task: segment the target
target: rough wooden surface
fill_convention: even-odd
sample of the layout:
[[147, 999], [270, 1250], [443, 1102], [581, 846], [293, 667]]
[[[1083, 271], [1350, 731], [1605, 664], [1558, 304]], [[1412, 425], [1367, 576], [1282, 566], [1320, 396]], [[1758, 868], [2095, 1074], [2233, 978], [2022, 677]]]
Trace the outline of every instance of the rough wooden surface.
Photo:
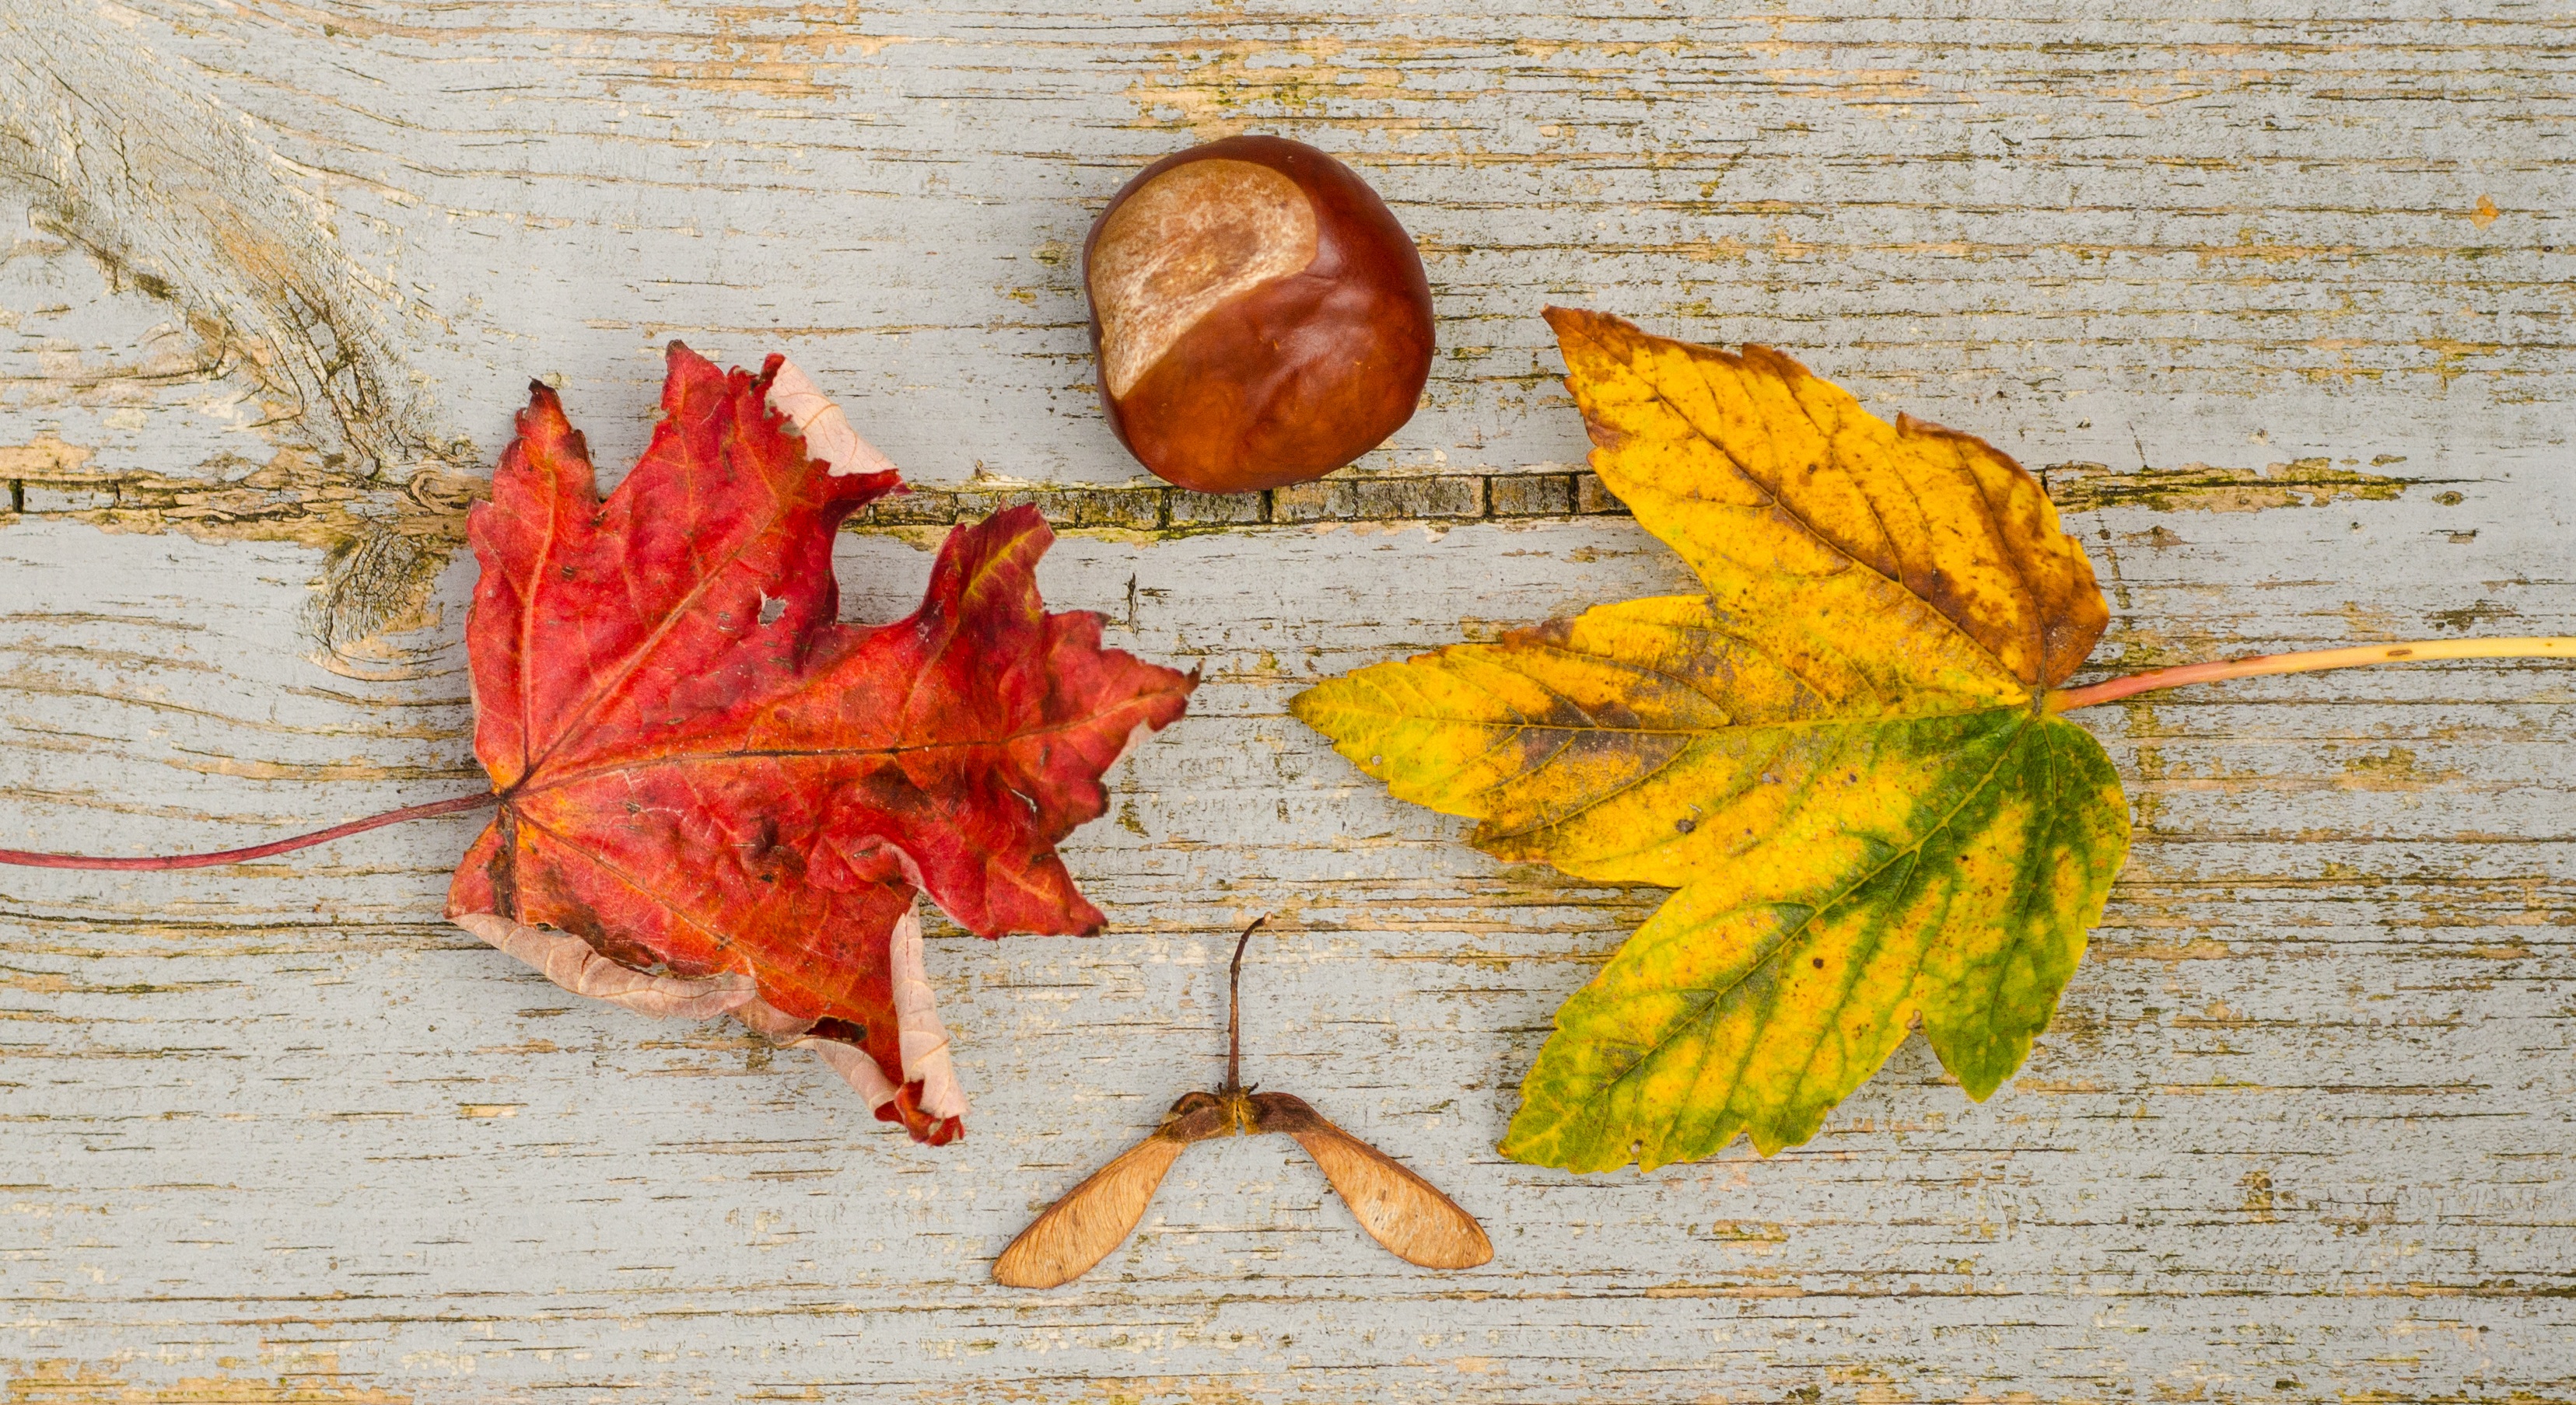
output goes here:
[[[1440, 818], [1390, 801], [1281, 711], [1300, 680], [1680, 581], [1674, 562], [1576, 477], [1583, 443], [1534, 312], [1549, 300], [1620, 310], [1676, 335], [1780, 344], [1873, 402], [1985, 433], [2044, 472], [2113, 595], [2105, 670], [2268, 648], [2457, 633], [2576, 633], [2574, 22], [2538, 5], [2029, 10], [1486, 6], [879, 5], [8, 3], [0, 27], [0, 844], [126, 852], [221, 847], [470, 788], [456, 522], [532, 374], [557, 382], [606, 463], [640, 447], [665, 338], [738, 362], [788, 349], [932, 495], [844, 543], [851, 614], [890, 618], [920, 586], [933, 522], [1035, 489], [1070, 528], [1044, 578], [1051, 600], [1109, 614], [1113, 643], [1208, 670], [1193, 716], [1138, 751], [1069, 858], [1115, 925], [1097, 940], [933, 938], [930, 963], [977, 1113], [963, 1145], [927, 1152], [876, 1125], [818, 1065], [727, 1033], [580, 1006], [437, 918], [469, 821], [420, 823], [252, 867], [142, 876], [0, 871], [0, 1386], [11, 1400], [2550, 1400], [2576, 1390], [2576, 672], [2479, 664], [2262, 681], [2086, 713], [2130, 779], [2140, 842], [2057, 1024], [2017, 1081], [1972, 1106], [1913, 1042], [1804, 1149], [1581, 1181], [1500, 1162], [1491, 1150], [1551, 1013], [1659, 898], [1486, 863]], [[1426, 247], [1445, 347], [1422, 415], [1342, 485], [1249, 506], [1175, 499], [1136, 479], [1093, 410], [1072, 249], [1124, 172], [1191, 139], [1247, 128], [1306, 137], [1353, 158]], [[1422, 1169], [1489, 1224], [1493, 1264], [1434, 1276], [1378, 1253], [1285, 1142], [1194, 1151], [1126, 1250], [1053, 1295], [996, 1289], [984, 1266], [1028, 1216], [1217, 1070], [1227, 933], [1275, 913], [1248, 977], [1248, 1065]]]

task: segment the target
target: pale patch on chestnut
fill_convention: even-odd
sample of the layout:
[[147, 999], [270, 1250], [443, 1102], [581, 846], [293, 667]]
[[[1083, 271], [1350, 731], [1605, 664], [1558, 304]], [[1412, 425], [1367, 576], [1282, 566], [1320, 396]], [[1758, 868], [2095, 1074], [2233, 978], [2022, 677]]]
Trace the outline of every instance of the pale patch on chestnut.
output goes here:
[[1292, 179], [1268, 166], [1242, 160], [1210, 159], [1176, 165], [1135, 191], [1112, 211], [1090, 253], [1088, 287], [1100, 328], [1100, 360], [1108, 394], [1122, 397], [1182, 335], [1217, 307], [1254, 285], [1304, 269], [1314, 260], [1319, 242], [1313, 203]]

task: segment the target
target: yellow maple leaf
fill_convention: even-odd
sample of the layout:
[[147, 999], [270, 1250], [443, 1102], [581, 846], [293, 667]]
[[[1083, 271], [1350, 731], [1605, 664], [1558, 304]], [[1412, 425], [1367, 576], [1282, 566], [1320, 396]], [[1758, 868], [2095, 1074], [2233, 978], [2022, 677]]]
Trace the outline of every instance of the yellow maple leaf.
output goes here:
[[1361, 670], [1301, 693], [1291, 709], [1401, 798], [1481, 821], [1471, 841], [1499, 859], [1542, 861], [1578, 878], [1679, 889], [1559, 1013], [1501, 1149], [1517, 1159], [1587, 1172], [1705, 1157], [1747, 1131], [1762, 1154], [1811, 1138], [1826, 1112], [1877, 1069], [1916, 1022], [1970, 1097], [1982, 1100], [2022, 1063], [2074, 968], [2127, 849], [2127, 808], [2115, 770], [2091, 735], [2047, 711], [2045, 694], [2079, 667], [2108, 621], [2089, 563], [2030, 474], [1984, 441], [1903, 416], [1892, 427], [1785, 355], [1755, 346], [1738, 355], [1651, 336], [1615, 316], [1550, 308], [1603, 483], [1694, 568], [1708, 593], [1613, 604], [1501, 639]]

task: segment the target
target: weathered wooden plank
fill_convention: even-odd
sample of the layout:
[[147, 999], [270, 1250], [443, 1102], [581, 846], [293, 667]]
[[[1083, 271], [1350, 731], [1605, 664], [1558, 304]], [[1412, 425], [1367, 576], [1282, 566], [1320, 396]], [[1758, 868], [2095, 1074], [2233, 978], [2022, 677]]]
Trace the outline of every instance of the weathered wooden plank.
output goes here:
[[[2569, 980], [2576, 975], [2576, 674], [2481, 664], [2255, 682], [2086, 713], [2130, 780], [2141, 840], [2058, 1023], [2012, 1085], [1971, 1106], [1913, 1042], [1804, 1149], [1583, 1181], [1500, 1162], [1491, 1150], [1552, 1012], [1660, 898], [1491, 864], [1348, 768], [1282, 711], [1302, 680], [1634, 593], [1688, 588], [1670, 559], [1575, 477], [1582, 444], [1533, 313], [1547, 299], [1613, 307], [1685, 336], [1784, 344], [1873, 401], [1987, 433], [2046, 473], [2114, 599], [2105, 666], [2447, 632], [2576, 633], [2570, 403], [2569, 24], [2508, 6], [2473, 13], [1778, 11], [1007, 7], [56, 5], [0, 13], [0, 165], [31, 213], [0, 255], [0, 842], [133, 852], [217, 846], [470, 788], [454, 514], [532, 373], [557, 381], [607, 464], [640, 447], [664, 338], [739, 360], [787, 348], [936, 496], [842, 547], [848, 612], [881, 620], [908, 608], [938, 522], [1023, 491], [1075, 524], [1044, 577], [1051, 600], [1105, 612], [1116, 644], [1207, 670], [1192, 718], [1140, 749], [1068, 858], [1114, 924], [1097, 940], [935, 938], [932, 969], [977, 1114], [962, 1146], [912, 1149], [802, 1056], [578, 1004], [436, 919], [466, 819], [384, 831], [262, 865], [170, 876], [0, 872], [0, 1372], [23, 1398], [1800, 1399], [2539, 1399], [2576, 1391]], [[1348, 152], [1425, 242], [1448, 347], [1420, 418], [1346, 482], [1244, 510], [1139, 482], [1092, 410], [1072, 246], [1124, 171], [1189, 139], [1251, 125]], [[1226, 938], [1252, 913], [1276, 914], [1246, 991], [1252, 1075], [1302, 1091], [1485, 1214], [1500, 1252], [1484, 1271], [1429, 1276], [1380, 1255], [1284, 1144], [1194, 1151], [1131, 1246], [1060, 1294], [996, 1290], [983, 1265], [1027, 1216], [1215, 1070]]]
[[[278, 235], [250, 250], [292, 290], [341, 285], [366, 316], [413, 332], [376, 380], [417, 382], [415, 397], [487, 455], [527, 374], [557, 374], [605, 419], [649, 394], [659, 341], [683, 332], [737, 358], [777, 341], [806, 356], [917, 477], [951, 483], [972, 470], [1111, 483], [1134, 476], [1091, 410], [1071, 246], [1123, 171], [1187, 138], [1258, 124], [1322, 137], [1373, 172], [1430, 252], [1450, 348], [1423, 419], [1379, 464], [1444, 454], [1511, 466], [1573, 458], [1531, 303], [1545, 297], [1601, 302], [1709, 340], [1764, 339], [1815, 355], [1826, 371], [1945, 419], [1989, 423], [1998, 392], [2019, 437], [2067, 458], [2182, 463], [2267, 435], [2277, 456], [2370, 454], [2469, 418], [2506, 443], [2551, 436], [2567, 370], [2555, 353], [2576, 246], [2564, 229], [2569, 163], [2538, 135], [2570, 117], [2564, 29], [2536, 19], [2326, 15], [2293, 7], [2229, 18], [1747, 14], [1489, 15], [1422, 4], [1200, 20], [1178, 5], [1099, 18], [923, 6], [824, 15], [805, 8], [452, 6], [420, 19], [264, 5], [27, 14], [11, 124], [51, 143], [15, 154], [65, 221], [150, 263], [195, 250], [121, 205], [188, 184], [186, 131], [219, 125], [276, 159], [227, 165], [217, 208], [295, 204], [331, 247]], [[2341, 412], [2362, 389], [2386, 391], [2366, 427]], [[632, 449], [641, 419], [595, 434], [605, 451]], [[278, 290], [226, 290], [207, 272], [207, 294], [265, 306]], [[83, 107], [65, 91], [125, 92]]]
[[[1972, 1107], [1913, 1044], [1808, 1149], [1586, 1182], [1498, 1163], [1489, 1150], [1549, 1012], [1655, 899], [1495, 869], [1454, 843], [1450, 823], [1388, 801], [1279, 712], [1298, 676], [1437, 642], [1475, 608], [1516, 619], [1675, 583], [1630, 527], [1285, 530], [1152, 546], [1079, 538], [1059, 548], [1049, 592], [1119, 613], [1137, 577], [1136, 646], [1209, 669], [1198, 713], [1120, 770], [1115, 820], [1079, 835], [1072, 861], [1117, 924], [1100, 940], [936, 941], [933, 964], [979, 1116], [963, 1148], [926, 1154], [875, 1128], [819, 1070], [712, 1029], [671, 1029], [573, 1003], [433, 920], [441, 876], [471, 826], [423, 824], [230, 875], [20, 875], [10, 879], [10, 1107], [22, 1358], [116, 1359], [140, 1330], [166, 1367], [285, 1349], [334, 1352], [357, 1383], [471, 1398], [571, 1383], [751, 1392], [861, 1381], [949, 1394], [998, 1378], [1043, 1395], [1105, 1373], [1150, 1399], [1208, 1390], [1559, 1395], [1787, 1388], [1825, 1370], [1933, 1396], [1975, 1380], [2078, 1395], [2261, 1363], [2309, 1391], [2555, 1383], [2567, 1271], [2565, 998], [2576, 868], [2563, 749], [2576, 720], [2553, 673], [2469, 667], [2252, 684], [2217, 699], [2135, 705], [2102, 728], [2138, 787], [2145, 838], [2060, 1024], [2010, 1091]], [[152, 711], [114, 667], [174, 618], [213, 637], [187, 651], [226, 676], [193, 692], [239, 710], [100, 751], [72, 800], [52, 752], [10, 750], [23, 821], [69, 843], [211, 843], [309, 793], [333, 798], [311, 821], [431, 792], [426, 781], [323, 778], [361, 718], [430, 717], [419, 752], [462, 747], [453, 672], [279, 700], [290, 618], [241, 606], [263, 596], [244, 548], [190, 547], [189, 588], [117, 601], [134, 622], [19, 626], [10, 709], [20, 737], [119, 736]], [[1184, 1165], [1144, 1233], [1094, 1280], [1050, 1298], [990, 1289], [981, 1265], [1027, 1214], [1213, 1069], [1225, 930], [1256, 910], [1280, 914], [1249, 991], [1254, 1067], [1398, 1149], [1496, 1222], [1497, 1265], [1449, 1280], [1382, 1259], [1283, 1148], [1227, 1146]], [[133, 581], [170, 543], [59, 527], [16, 535], [20, 563], [44, 549], [42, 614], [96, 614], [94, 576]], [[2227, 570], [2293, 622], [2329, 613], [2343, 586], [2214, 551], [2150, 588], [2187, 594]], [[854, 611], [892, 614], [925, 558], [880, 537], [850, 544]], [[2404, 501], [2282, 516], [2340, 548], [2349, 512], [2401, 537], [2445, 510]], [[1371, 620], [1346, 599], [1396, 577], [1409, 588]], [[159, 799], [167, 818], [101, 812], [120, 790]], [[2459, 588], [2400, 578], [2390, 590], [2436, 602]], [[204, 775], [191, 758], [225, 740], [230, 774]]]

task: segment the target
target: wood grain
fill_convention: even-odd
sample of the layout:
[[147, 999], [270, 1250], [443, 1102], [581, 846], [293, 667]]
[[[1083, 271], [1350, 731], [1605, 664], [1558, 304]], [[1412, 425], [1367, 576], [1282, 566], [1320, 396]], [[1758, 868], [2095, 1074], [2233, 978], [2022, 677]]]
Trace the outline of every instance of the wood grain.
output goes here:
[[[2576, 672], [2470, 664], [2254, 681], [2083, 713], [2129, 778], [2140, 842], [2059, 1018], [2019, 1078], [1972, 1106], [1913, 1041], [1803, 1149], [1578, 1181], [1492, 1153], [1551, 1013], [1660, 898], [1487, 863], [1442, 818], [1391, 801], [1283, 712], [1304, 680], [1633, 594], [1685, 587], [1678, 563], [1588, 490], [1540, 304], [1596, 305], [1675, 336], [1779, 344], [1870, 403], [1985, 434], [2044, 473], [2112, 597], [2096, 674], [2261, 650], [2464, 633], [2576, 633], [2571, 21], [2521, 5], [2183, 10], [1533, 6], [352, 4], [20, 1], [0, 22], [0, 844], [123, 852], [219, 847], [471, 789], [454, 521], [533, 374], [556, 383], [605, 464], [640, 448], [667, 337], [735, 362], [788, 350], [929, 493], [844, 539], [838, 569], [854, 619], [908, 609], [941, 522], [1033, 495], [1068, 529], [1043, 578], [1051, 602], [1107, 614], [1112, 644], [1208, 671], [1191, 717], [1139, 749], [1067, 857], [1113, 927], [1092, 940], [932, 936], [929, 967], [977, 1115], [962, 1145], [926, 1152], [881, 1129], [821, 1066], [729, 1032], [581, 1006], [437, 917], [468, 819], [387, 830], [267, 863], [189, 874], [0, 873], [0, 1378], [14, 1399], [2546, 1400], [2575, 1392]], [[1249, 506], [1166, 494], [1123, 461], [1094, 407], [1072, 248], [1124, 174], [1191, 139], [1268, 129], [1346, 154], [1425, 245], [1445, 347], [1418, 419], [1342, 480]], [[988, 1261], [1027, 1219], [1218, 1070], [1230, 934], [1264, 911], [1276, 936], [1245, 975], [1246, 1068], [1406, 1161], [1486, 1222], [1496, 1260], [1449, 1276], [1389, 1260], [1285, 1141], [1212, 1143], [1176, 1169], [1136, 1236], [1083, 1281], [1048, 1295], [995, 1288]]]

